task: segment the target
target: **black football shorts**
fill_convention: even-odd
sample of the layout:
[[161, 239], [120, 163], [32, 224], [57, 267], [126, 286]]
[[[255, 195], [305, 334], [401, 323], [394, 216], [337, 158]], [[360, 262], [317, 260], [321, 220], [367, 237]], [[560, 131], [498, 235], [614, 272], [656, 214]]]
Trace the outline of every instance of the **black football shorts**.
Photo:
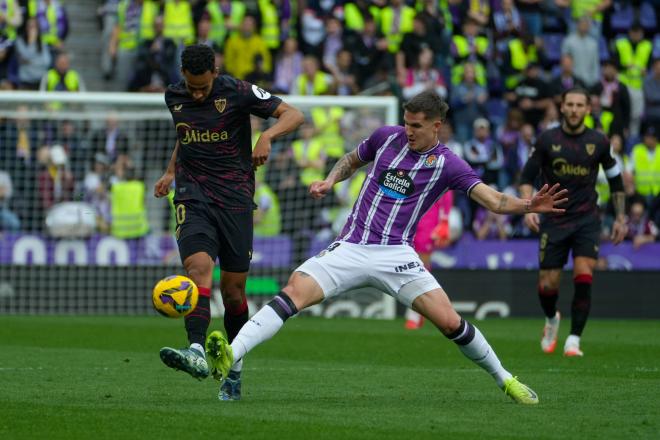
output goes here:
[[548, 224], [541, 225], [541, 232], [539, 244], [539, 267], [542, 269], [559, 269], [564, 267], [568, 260], [569, 252], [572, 252], [573, 258], [580, 256], [596, 259], [598, 258], [601, 225], [599, 220], [589, 219], [581, 222], [577, 222], [566, 227]]
[[187, 257], [199, 252], [206, 252], [214, 261], [218, 258], [221, 270], [232, 272], [248, 272], [252, 255], [253, 233], [253, 214], [252, 210], [238, 211], [223, 209], [216, 205], [194, 200], [175, 203], [176, 226], [176, 235], [181, 261], [184, 262]]

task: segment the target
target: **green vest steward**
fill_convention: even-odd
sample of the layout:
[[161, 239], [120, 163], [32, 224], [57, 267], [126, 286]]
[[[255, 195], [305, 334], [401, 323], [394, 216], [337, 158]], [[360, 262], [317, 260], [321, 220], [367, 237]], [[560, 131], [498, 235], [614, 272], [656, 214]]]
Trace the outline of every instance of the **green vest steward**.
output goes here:
[[[324, 145], [320, 137], [313, 137], [308, 140], [297, 140], [292, 143], [293, 154], [296, 161], [300, 162], [304, 159], [310, 161], [317, 161], [321, 156], [321, 154], [324, 150]], [[308, 186], [313, 182], [323, 180], [325, 176], [325, 170], [306, 167], [301, 167], [300, 180], [304, 186]]]
[[262, 198], [267, 197], [270, 201], [270, 208], [265, 212], [260, 224], [254, 226], [254, 235], [256, 236], [269, 237], [279, 235], [281, 231], [281, 217], [280, 206], [278, 198], [274, 191], [269, 186], [264, 184], [261, 184], [256, 187], [254, 200], [257, 204]]
[[[315, 75], [312, 82], [312, 91], [311, 95], [320, 95], [324, 94], [328, 92], [328, 81], [327, 76], [325, 73], [318, 71]], [[309, 81], [307, 75], [302, 74], [297, 77], [296, 81], [296, 85], [295, 94], [302, 95], [309, 95], [308, 88]]]
[[[455, 35], [452, 40], [456, 48], [457, 56], [460, 59], [466, 59], [470, 54], [470, 46], [467, 38], [461, 35]], [[464, 68], [463, 63], [458, 62], [451, 68], [451, 78], [452, 84], [457, 85], [463, 81], [463, 74]], [[482, 63], [474, 61], [476, 82], [485, 87], [487, 80], [487, 74], [486, 69]], [[479, 36], [475, 38], [475, 43], [478, 55], [485, 56], [489, 47], [488, 38]]]
[[632, 157], [634, 164], [634, 180], [636, 189], [638, 193], [644, 196], [655, 196], [660, 194], [660, 143], [656, 147], [654, 156], [652, 159], [647, 148], [644, 144], [637, 144], [632, 151]]
[[639, 42], [634, 50], [630, 41], [625, 38], [621, 38], [616, 41], [616, 46], [619, 56], [619, 60], [622, 70], [619, 75], [619, 80], [623, 83], [630, 87], [638, 90], [642, 89], [644, 77], [653, 48], [651, 42], [647, 40], [643, 40]]
[[2, 27], [0, 34], [4, 35], [9, 40], [15, 40], [17, 35], [15, 27], [8, 24], [9, 19], [14, 16], [16, 7], [15, 0], [6, 0], [6, 10], [5, 12], [6, 20]]
[[[478, 62], [473, 62], [474, 67], [475, 71], [475, 82], [482, 86], [486, 86], [487, 80], [487, 74], [486, 69], [482, 63]], [[464, 75], [464, 63], [460, 63], [460, 64], [453, 66], [451, 70], [451, 80], [453, 85], [457, 85], [463, 81]]]
[[178, 44], [188, 45], [194, 43], [195, 37], [195, 31], [192, 17], [192, 13], [190, 3], [184, 0], [177, 1], [173, 0], [166, 0], [163, 17], [163, 36], [172, 39]]
[[[53, 45], [59, 44], [60, 40], [57, 34], [57, 11], [52, 3], [46, 7], [46, 17], [49, 27], [47, 32], [42, 32], [41, 39], [44, 44]], [[37, 0], [29, 0], [27, 5], [28, 17], [31, 18], [37, 16], [39, 4]], [[14, 0], [8, 0], [13, 4]], [[11, 16], [8, 11], [7, 16]]]
[[[362, 13], [358, 6], [354, 3], [348, 3], [344, 5], [344, 18], [345, 28], [353, 31], [360, 32], [364, 30], [364, 18]], [[378, 22], [380, 14], [380, 10], [377, 6], [373, 5], [368, 8], [374, 20], [374, 21]]]
[[73, 92], [79, 90], [79, 85], [80, 81], [78, 73], [74, 70], [70, 70], [65, 73], [63, 79], [60, 73], [55, 69], [50, 69], [47, 73], [47, 91], [55, 91], [58, 85], [62, 83], [68, 92], [69, 91]]
[[145, 204], [145, 185], [143, 181], [131, 180], [133, 181], [119, 182], [112, 185], [111, 192], [111, 211], [112, 219], [111, 232], [113, 236], [124, 239], [137, 238], [146, 235], [149, 229]]
[[269, 0], [258, 0], [258, 4], [261, 15], [262, 22], [261, 29], [261, 36], [269, 50], [279, 49], [280, 44], [280, 22], [276, 6]]
[[[578, 0], [576, 1], [571, 1], [571, 6], [572, 18], [577, 20], [584, 16], [588, 12], [594, 10], [603, 0]], [[603, 18], [603, 13], [598, 11], [593, 17], [597, 22], [602, 22]]]
[[159, 12], [158, 5], [151, 0], [144, 0], [141, 11], [139, 25], [138, 29], [127, 29], [125, 25], [126, 23], [126, 11], [131, 0], [122, 0], [118, 6], [118, 20], [119, 30], [118, 45], [119, 49], [126, 51], [135, 50], [140, 43], [145, 40], [152, 39], [155, 35], [154, 26], [154, 22]]
[[[227, 36], [227, 29], [225, 25], [225, 18], [219, 5], [217, 0], [211, 0], [207, 3], [206, 10], [209, 15], [211, 27], [210, 27], [209, 38], [219, 46], [222, 46]], [[246, 9], [245, 4], [240, 1], [231, 1], [231, 11], [228, 20], [234, 27], [238, 27], [241, 23], [245, 15]]]
[[313, 124], [320, 132], [317, 137], [323, 142], [324, 148], [327, 156], [333, 158], [340, 158], [344, 155], [345, 151], [344, 139], [341, 135], [340, 122], [345, 113], [342, 107], [332, 106], [334, 107], [313, 107], [311, 110], [311, 116]]
[[522, 79], [521, 74], [530, 62], [538, 61], [538, 57], [536, 48], [534, 45], [530, 45], [526, 51], [521, 40], [517, 38], [510, 40], [508, 45], [510, 53], [511, 65], [518, 73], [510, 75], [505, 79], [505, 86], [509, 89], [515, 88]]
[[[605, 134], [609, 135], [610, 131], [611, 125], [614, 119], [614, 115], [611, 111], [603, 110], [600, 115], [598, 121]], [[594, 118], [591, 114], [587, 114], [584, 119], [584, 123], [587, 128], [594, 129], [596, 128], [596, 122]]]
[[381, 30], [388, 42], [388, 50], [390, 53], [394, 53], [398, 52], [404, 34], [413, 31], [413, 22], [416, 11], [412, 8], [408, 6], [402, 6], [400, 13], [398, 30], [393, 33], [393, 28], [395, 13], [393, 7], [387, 7], [383, 8], [380, 14]]

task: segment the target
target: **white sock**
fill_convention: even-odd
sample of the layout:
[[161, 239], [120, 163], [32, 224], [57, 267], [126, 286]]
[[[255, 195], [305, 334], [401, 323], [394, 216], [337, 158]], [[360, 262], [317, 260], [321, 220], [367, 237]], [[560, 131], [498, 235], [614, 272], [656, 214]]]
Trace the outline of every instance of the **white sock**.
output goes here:
[[546, 316], [546, 322], [551, 325], [556, 325], [559, 320], [559, 317], [557, 313], [555, 313], [555, 315], [551, 318], [547, 318]]
[[234, 363], [230, 370], [236, 372], [241, 372], [243, 364], [243, 360], [241, 358], [238, 362]]
[[570, 334], [567, 338], [565, 343], [565, 347], [574, 346], [579, 347], [580, 345], [580, 336]]
[[205, 349], [201, 346], [203, 345], [196, 343], [192, 343], [189, 348], [193, 349], [199, 352], [200, 353], [205, 357]]
[[457, 345], [464, 355], [489, 373], [495, 380], [498, 386], [503, 387], [504, 381], [513, 376], [508, 371], [504, 369], [496, 354], [478, 328], [474, 327], [475, 334], [471, 342], [465, 345]]
[[280, 329], [283, 326], [284, 322], [271, 306], [266, 305], [253, 316], [241, 329], [231, 344], [235, 361], [237, 363], [250, 351], [256, 346], [274, 336]]

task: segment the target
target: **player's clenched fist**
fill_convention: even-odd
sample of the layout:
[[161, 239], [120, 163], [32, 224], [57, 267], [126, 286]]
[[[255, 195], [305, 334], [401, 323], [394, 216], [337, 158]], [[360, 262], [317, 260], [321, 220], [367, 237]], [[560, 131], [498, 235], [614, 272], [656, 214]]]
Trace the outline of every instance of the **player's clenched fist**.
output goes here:
[[316, 199], [320, 199], [324, 197], [331, 190], [332, 186], [329, 182], [325, 181], [316, 181], [311, 184], [309, 188], [309, 192], [312, 197]]
[[156, 183], [154, 187], [154, 195], [159, 198], [166, 196], [169, 192], [171, 184], [174, 179], [174, 173], [165, 173]]

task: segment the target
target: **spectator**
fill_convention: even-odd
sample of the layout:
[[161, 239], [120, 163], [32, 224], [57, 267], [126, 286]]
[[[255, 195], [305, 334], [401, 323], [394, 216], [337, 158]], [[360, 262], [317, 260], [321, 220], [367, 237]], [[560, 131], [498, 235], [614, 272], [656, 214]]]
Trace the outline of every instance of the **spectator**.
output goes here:
[[447, 64], [447, 58], [449, 54], [449, 40], [451, 33], [446, 24], [445, 10], [440, 10], [438, 1], [434, 0], [423, 0], [422, 10], [415, 16], [420, 18], [424, 24], [430, 46], [437, 58], [436, 63], [438, 67], [445, 67]]
[[512, 229], [508, 215], [497, 214], [480, 206], [476, 210], [473, 221], [472, 228], [474, 235], [477, 240], [492, 240], [494, 239], [503, 241], [507, 240], [512, 231]]
[[[433, 63], [434, 59], [434, 55], [431, 49], [427, 47], [421, 50], [414, 68], [408, 68], [405, 74], [404, 81], [401, 85], [402, 89], [403, 98], [407, 100], [420, 93], [426, 90], [433, 90], [440, 96], [446, 99], [447, 95], [447, 86], [440, 70], [434, 67]], [[474, 99], [479, 100], [483, 96], [478, 96]]]
[[91, 147], [94, 154], [101, 153], [106, 154], [112, 164], [120, 156], [128, 154], [128, 139], [125, 133], [119, 129], [119, 122], [116, 113], [110, 112], [106, 120], [105, 128], [94, 131], [91, 137]]
[[343, 46], [351, 49], [356, 67], [359, 88], [366, 88], [367, 81], [374, 76], [380, 66], [385, 64], [387, 45], [387, 41], [378, 34], [376, 23], [372, 17], [365, 17], [364, 22], [364, 29], [358, 33], [350, 32], [345, 33], [344, 37]]
[[323, 54], [322, 57], [322, 62], [324, 69], [336, 76], [337, 53], [342, 49], [343, 33], [341, 22], [336, 17], [328, 17], [326, 21], [326, 33], [322, 47]]
[[164, 0], [162, 21], [163, 31], [163, 36], [172, 40], [179, 48], [194, 43], [195, 37], [195, 27], [193, 21], [191, 6], [189, 0]]
[[612, 5], [612, 0], [555, 0], [562, 7], [570, 6], [571, 11], [571, 15], [574, 21], [578, 21], [584, 18], [588, 19], [590, 22], [591, 35], [595, 38], [599, 38], [602, 34], [602, 25], [604, 14]]
[[504, 173], [505, 175], [503, 183], [504, 187], [509, 186], [519, 181], [520, 173], [524, 165], [527, 161], [536, 141], [535, 136], [535, 128], [530, 124], [524, 124], [520, 130], [520, 134], [515, 145], [511, 147], [503, 148], [504, 156]]
[[542, 131], [551, 129], [557, 127], [561, 125], [560, 117], [558, 109], [556, 105], [552, 104], [547, 106], [545, 112], [543, 119], [539, 122], [538, 131]]
[[[513, 0], [502, 0], [500, 8], [493, 13], [493, 18], [495, 37], [498, 42], [505, 43], [511, 38], [522, 33], [523, 27], [521, 16], [518, 9], [515, 5]], [[529, 26], [526, 26], [528, 32], [533, 36], [539, 35], [541, 32], [533, 33]]]
[[75, 182], [73, 176], [68, 167], [68, 158], [65, 149], [60, 145], [54, 145], [50, 147], [43, 147], [43, 163], [44, 167], [37, 176], [41, 207], [45, 211], [54, 205], [61, 202], [73, 200], [73, 195]]
[[55, 143], [63, 147], [67, 155], [69, 168], [73, 174], [75, 180], [79, 181], [83, 179], [86, 166], [89, 160], [89, 151], [83, 143], [80, 133], [75, 123], [70, 120], [63, 120], [58, 123]]
[[291, 146], [293, 153], [293, 157], [300, 171], [300, 184], [307, 188], [312, 182], [322, 180], [325, 178], [326, 161], [327, 157], [322, 138], [316, 135], [317, 131], [313, 124], [309, 123], [305, 123], [300, 128], [301, 138], [294, 141]]
[[245, 80], [251, 84], [255, 84], [263, 89], [268, 90], [272, 90], [273, 83], [272, 82], [272, 75], [268, 72], [265, 71], [263, 58], [259, 54], [255, 56], [254, 65], [254, 70], [245, 76]]
[[257, 178], [255, 181], [255, 191], [254, 200], [257, 208], [254, 212], [253, 218], [254, 226], [254, 235], [257, 237], [272, 237], [280, 234], [282, 226], [281, 214], [279, 200], [276, 193], [261, 179]]
[[[535, 37], [537, 37], [541, 35], [543, 29], [542, 22], [542, 6], [543, 0], [516, 0], [517, 9], [519, 12], [526, 31]], [[503, 0], [503, 6], [506, 1], [507, 0]]]
[[456, 127], [456, 137], [459, 142], [466, 142], [472, 135], [472, 125], [475, 120], [485, 115], [485, 104], [488, 98], [488, 93], [486, 88], [476, 83], [474, 64], [467, 62], [464, 66], [463, 72], [464, 76], [462, 81], [454, 88], [452, 95], [452, 106], [454, 126]]
[[272, 63], [271, 54], [261, 36], [256, 33], [256, 22], [254, 16], [246, 15], [241, 24], [240, 31], [231, 35], [227, 40], [225, 48], [225, 60], [227, 73], [239, 79], [245, 79], [246, 75], [255, 70], [255, 60], [257, 55], [260, 55], [263, 62], [263, 71], [267, 73], [272, 72]]
[[513, 148], [517, 145], [520, 134], [520, 130], [524, 123], [524, 116], [522, 111], [519, 108], [513, 107], [508, 110], [504, 124], [497, 128], [496, 138], [505, 150]]
[[335, 88], [334, 82], [332, 76], [319, 70], [319, 62], [317, 58], [311, 55], [304, 56], [302, 67], [302, 73], [297, 76], [292, 87], [291, 92], [298, 95], [318, 95], [331, 94]]
[[157, 17], [154, 21], [154, 37], [143, 42], [138, 51], [138, 60], [135, 67], [135, 72], [129, 84], [129, 91], [150, 92], [158, 93], [164, 92], [168, 84], [174, 83], [180, 78], [176, 68], [177, 50], [177, 46], [174, 40], [163, 35], [163, 18]]
[[58, 91], [81, 92], [85, 91], [85, 86], [83, 81], [78, 72], [70, 68], [70, 58], [67, 52], [59, 52], [55, 59], [54, 68], [48, 70], [46, 74], [42, 78], [39, 87], [39, 91]]
[[660, 196], [660, 154], [658, 154], [658, 146], [657, 127], [650, 125], [645, 128], [643, 135], [642, 142], [633, 147], [631, 155], [635, 186], [637, 193], [644, 197], [646, 202], [651, 206], [654, 198]]
[[464, 149], [465, 159], [468, 163], [481, 178], [484, 183], [499, 185], [498, 187], [504, 187], [500, 185], [500, 173], [504, 164], [504, 159], [502, 149], [491, 137], [490, 124], [488, 120], [484, 118], [479, 118], [474, 121], [473, 126], [474, 135], [472, 139], [465, 144]]
[[444, 145], [448, 148], [455, 154], [459, 157], [463, 158], [463, 145], [458, 141], [454, 137], [454, 132], [452, 124], [448, 122], [446, 122], [441, 125], [438, 135], [439, 142]]
[[483, 27], [487, 26], [490, 21], [490, 11], [491, 13], [490, 2], [487, 0], [475, 0], [469, 2], [467, 8], [467, 19], [473, 20], [478, 24]]
[[302, 73], [302, 65], [303, 55], [298, 49], [298, 44], [296, 39], [292, 38], [288, 38], [284, 41], [283, 48], [275, 64], [274, 75], [274, 83], [273, 85], [274, 93], [285, 94], [289, 94], [293, 83], [297, 76]]
[[599, 45], [598, 40], [589, 34], [591, 23], [589, 17], [583, 17], [578, 21], [577, 30], [564, 39], [561, 51], [562, 55], [567, 54], [571, 56], [574, 62], [574, 66], [575, 76], [583, 82], [586, 87], [591, 88], [600, 80], [600, 72]]
[[543, 117], [548, 106], [553, 104], [550, 95], [549, 86], [541, 77], [541, 73], [540, 66], [534, 63], [530, 63], [525, 70], [524, 76], [522, 80], [512, 92], [506, 92], [505, 97], [510, 104], [519, 108], [523, 113], [525, 117], [525, 121], [537, 127]]
[[16, 41], [16, 54], [18, 61], [18, 70], [19, 88], [29, 90], [38, 90], [42, 79], [50, 67], [52, 59], [50, 50], [41, 40], [39, 27], [35, 18], [29, 18], [22, 29], [20, 35]]
[[108, 193], [110, 160], [104, 153], [96, 153], [93, 161], [92, 168], [87, 173], [84, 178], [83, 184], [84, 194], [84, 200], [89, 203], [95, 208], [97, 221], [97, 229], [102, 233], [110, 233], [111, 215], [110, 199]]
[[352, 61], [352, 55], [351, 50], [343, 49], [338, 52], [337, 63], [334, 74], [334, 80], [337, 88], [336, 94], [341, 96], [354, 95], [359, 92], [359, 88], [357, 82], [356, 70]]
[[522, 79], [527, 66], [531, 64], [537, 64], [542, 65], [546, 63], [545, 55], [542, 46], [542, 39], [533, 37], [531, 34], [523, 34], [519, 37], [510, 39], [504, 52], [502, 64], [502, 74], [505, 79], [505, 86], [507, 90], [512, 90], [519, 84]]
[[208, 18], [204, 16], [197, 23], [197, 35], [196, 44], [202, 44], [207, 45], [213, 49], [215, 53], [221, 51], [222, 46], [218, 45], [217, 41], [211, 38], [212, 34], [212, 27], [211, 22]]
[[[408, 33], [413, 31], [413, 21], [416, 14], [415, 9], [405, 4], [404, 0], [389, 0], [388, 4], [380, 10], [380, 32], [384, 35], [388, 42], [388, 52], [393, 58], [398, 51], [404, 34]], [[392, 65], [394, 60], [392, 58]]]
[[313, 55], [319, 58], [323, 57], [322, 47], [325, 36], [325, 24], [323, 12], [310, 6], [311, 6], [308, 1], [307, 7], [303, 9], [300, 20], [301, 22], [301, 33], [300, 37], [301, 49], [304, 55]]
[[574, 75], [574, 64], [572, 55], [567, 53], [560, 56], [559, 73], [554, 76], [550, 83], [550, 86], [553, 91], [554, 101], [558, 106], [561, 102], [561, 96], [564, 91], [576, 87], [585, 87], [584, 83]]
[[592, 93], [597, 97], [592, 100], [592, 114], [598, 115], [600, 126], [605, 134], [609, 136], [613, 134], [617, 134], [625, 138], [628, 136], [628, 128], [630, 123], [631, 107], [631, 100], [628, 87], [619, 81], [619, 77], [617, 67], [615, 63], [611, 61], [604, 61], [602, 67], [602, 79], [593, 89]]
[[21, 224], [19, 218], [10, 208], [10, 203], [13, 193], [13, 187], [11, 177], [8, 172], [0, 169], [0, 232], [15, 232], [21, 229]]
[[218, 48], [224, 47], [225, 42], [228, 35], [238, 30], [246, 14], [246, 7], [243, 1], [219, 0], [208, 0], [205, 7], [204, 16], [200, 21], [207, 21], [209, 25], [210, 29], [208, 37]]
[[113, 182], [110, 191], [111, 221], [111, 234], [115, 237], [122, 239], [133, 239], [145, 236], [149, 231], [149, 224], [147, 218], [147, 212], [145, 202], [145, 197], [146, 189], [144, 181], [135, 175], [135, 169], [129, 165], [123, 169], [121, 179]]
[[357, 0], [355, 1], [349, 1], [344, 4], [342, 13], [339, 15], [343, 17], [345, 29], [351, 31], [358, 33], [364, 31], [365, 20], [372, 19], [379, 14], [379, 8], [371, 0]]
[[640, 198], [636, 198], [632, 200], [629, 210], [627, 221], [628, 232], [626, 236], [626, 240], [631, 240], [633, 245], [634, 249], [638, 249], [642, 246], [646, 244], [655, 242], [658, 236], [658, 229], [654, 222], [649, 218], [644, 200]]
[[644, 85], [645, 109], [645, 124], [660, 127], [660, 58], [657, 58], [653, 61], [651, 70], [645, 80]]
[[28, 3], [28, 14], [30, 18], [35, 17], [39, 25], [43, 43], [54, 50], [59, 50], [63, 48], [63, 43], [68, 34], [69, 28], [68, 17], [65, 9], [58, 0], [41, 0]]
[[0, 90], [10, 90], [15, 88], [19, 81], [14, 47], [17, 35], [17, 28], [22, 24], [22, 17], [21, 8], [16, 0], [0, 0]]
[[425, 21], [418, 14], [413, 21], [413, 31], [408, 33], [404, 34], [399, 51], [396, 55], [396, 59], [397, 73], [404, 78], [407, 70], [418, 67], [419, 56], [422, 50], [426, 48], [433, 50], [433, 47], [438, 46], [432, 42], [432, 37], [427, 30]]
[[102, 50], [100, 63], [104, 78], [108, 80], [112, 77], [114, 68], [113, 61], [108, 49], [112, 36], [113, 30], [117, 24], [118, 14], [118, 8], [120, 0], [105, 0], [104, 4], [97, 9], [97, 16], [102, 31], [101, 40], [101, 44]]
[[463, 77], [464, 63], [469, 61], [475, 64], [476, 82], [482, 86], [486, 86], [486, 66], [489, 59], [491, 50], [489, 41], [487, 37], [479, 35], [480, 28], [474, 20], [468, 19], [463, 25], [463, 32], [453, 36], [451, 46], [451, 53], [455, 63], [451, 75], [451, 81], [453, 85], [459, 84]]

